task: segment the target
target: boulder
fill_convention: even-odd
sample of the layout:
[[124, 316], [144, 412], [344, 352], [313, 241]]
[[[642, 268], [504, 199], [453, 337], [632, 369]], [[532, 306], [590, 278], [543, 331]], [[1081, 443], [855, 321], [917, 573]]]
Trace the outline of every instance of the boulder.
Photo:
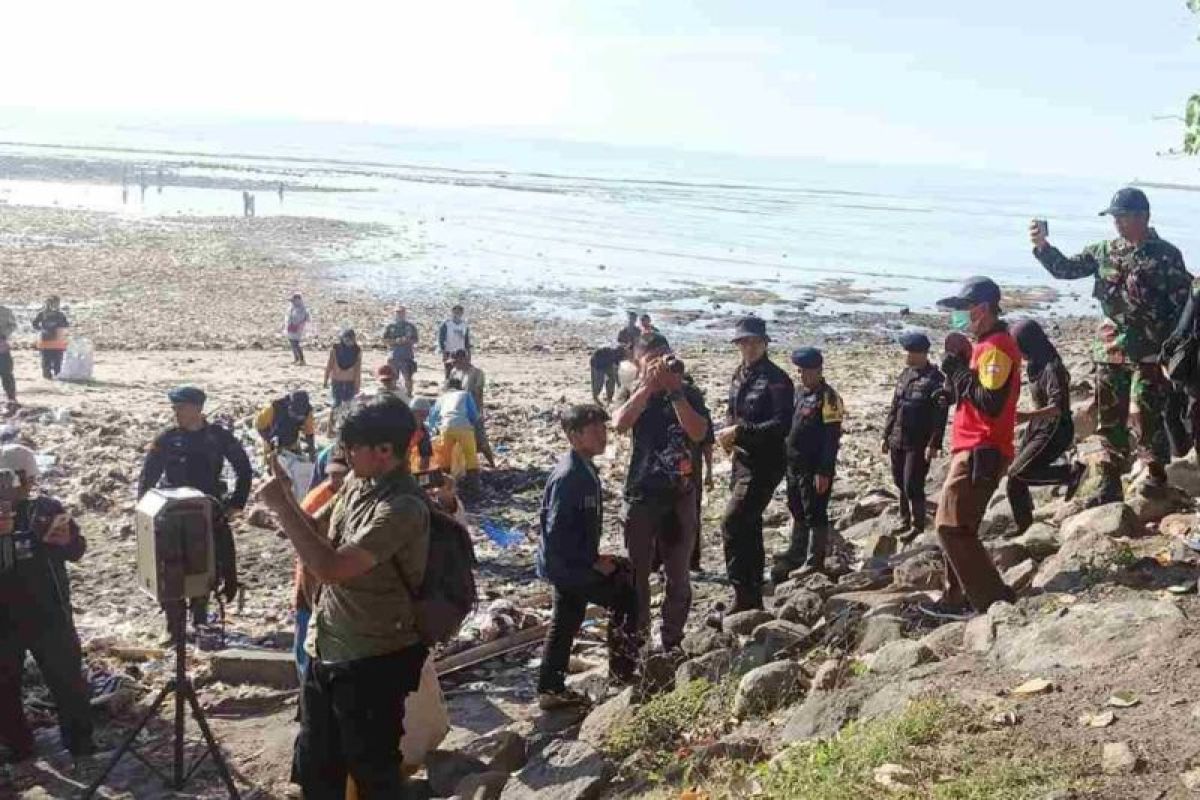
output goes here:
[[892, 642], [885, 645], [867, 659], [870, 670], [874, 673], [891, 675], [901, 673], [925, 663], [929, 663], [937, 660], [936, 654], [929, 648], [917, 640], [910, 640]]
[[908, 591], [900, 591], [891, 588], [883, 590], [845, 593], [833, 595], [826, 600], [824, 608], [824, 615], [832, 618], [848, 611], [864, 614], [885, 607], [898, 607], [908, 604], [925, 601], [929, 598], [924, 593]]
[[291, 653], [262, 650], [236, 649], [226, 649], [213, 654], [210, 664], [213, 680], [231, 684], [250, 684], [273, 687], [279, 689], [294, 689], [299, 687], [299, 678], [294, 658]]
[[458, 751], [434, 750], [426, 755], [424, 766], [428, 776], [428, 780], [435, 796], [446, 797], [454, 794], [460, 782], [467, 776], [488, 771], [488, 766], [478, 759]]
[[865, 521], [874, 521], [879, 520], [881, 525], [891, 527], [897, 524], [896, 520], [885, 516], [885, 512], [889, 510], [896, 502], [896, 497], [887, 491], [876, 489], [858, 497], [849, 511], [837, 520], [836, 526], [838, 530], [843, 532], [847, 539], [852, 538], [845, 533]]
[[799, 589], [792, 592], [777, 609], [777, 615], [779, 619], [812, 627], [821, 618], [824, 601], [821, 596], [814, 592], [804, 589]]
[[865, 689], [852, 685], [837, 691], [815, 691], [809, 694], [801, 705], [790, 712], [781, 734], [781, 740], [784, 744], [832, 737], [846, 724], [857, 717], [862, 703], [870, 695]]
[[[1111, 537], [1100, 531], [1084, 530], [1075, 532], [1071, 539], [1066, 539], [1058, 552], [1043, 561], [1031, 584], [1035, 588], [1050, 591], [1072, 591], [1082, 586], [1089, 571], [1105, 564], [1119, 549], [1117, 544]], [[1114, 504], [1126, 508], [1123, 504]]]
[[993, 563], [999, 571], [1003, 572], [1030, 558], [1028, 550], [1022, 545], [1013, 541], [1007, 541], [996, 543], [989, 543], [987, 549]]
[[839, 579], [832, 593], [838, 594], [850, 591], [867, 591], [885, 588], [892, 584], [891, 569], [879, 569], [863, 570], [846, 574]]
[[695, 680], [703, 679], [713, 683], [719, 683], [726, 676], [732, 672], [734, 665], [734, 651], [730, 649], [719, 649], [689, 660], [680, 665], [676, 671], [675, 682], [678, 687]]
[[1192, 497], [1200, 497], [1200, 468], [1190, 459], [1180, 459], [1172, 462], [1166, 468], [1169, 483]]
[[1038, 522], [1033, 524], [1019, 537], [1012, 541], [1023, 546], [1032, 558], [1039, 561], [1052, 555], [1058, 551], [1061, 545], [1057, 529], [1045, 523]]
[[1165, 536], [1182, 539], [1193, 535], [1196, 529], [1198, 520], [1196, 513], [1176, 513], [1165, 516], [1159, 523], [1159, 533]]
[[681, 644], [683, 650], [688, 656], [697, 657], [721, 649], [735, 648], [738, 644], [736, 636], [730, 633], [716, 630], [706, 626], [685, 636]]
[[822, 597], [828, 597], [830, 593], [834, 591], [835, 585], [833, 581], [827, 576], [819, 572], [815, 572], [804, 574], [800, 574], [800, 570], [797, 570], [792, 573], [792, 577], [795, 581], [797, 585]]
[[606, 695], [609, 684], [609, 678], [607, 666], [601, 666], [589, 670], [585, 672], [567, 676], [565, 682], [567, 688], [585, 695], [594, 700], [599, 700]]
[[1106, 775], [1127, 775], [1135, 773], [1141, 766], [1140, 760], [1127, 742], [1108, 742], [1103, 744], [1101, 759], [1101, 771]]
[[885, 614], [878, 614], [863, 620], [860, 638], [854, 652], [859, 655], [868, 654], [891, 642], [903, 639], [904, 631], [904, 623], [902, 619], [896, 616]]
[[1004, 582], [1015, 591], [1019, 593], [1029, 588], [1037, 569], [1037, 563], [1031, 559], [1026, 560], [1006, 570], [1003, 574]]
[[968, 653], [984, 653], [989, 651], [995, 642], [995, 623], [985, 615], [979, 615], [969, 620], [964, 623], [962, 647]]
[[945, 563], [940, 551], [925, 549], [895, 565], [893, 569], [893, 586], [898, 589], [927, 590], [937, 590], [942, 588], [945, 575]]
[[686, 658], [680, 651], [654, 653], [647, 656], [642, 660], [642, 675], [641, 688], [651, 693], [670, 691], [674, 688], [674, 680], [676, 671]]
[[860, 555], [864, 560], [876, 558], [885, 558], [894, 554], [897, 549], [897, 538], [888, 531], [878, 531], [858, 541]]
[[462, 748], [462, 752], [480, 759], [486, 763], [489, 770], [510, 773], [520, 769], [528, 759], [528, 743], [524, 737], [515, 731], [504, 730], [490, 735], [477, 738]]
[[1193, 505], [1193, 499], [1181, 490], [1171, 486], [1153, 488], [1142, 485], [1131, 489], [1127, 494], [1127, 503], [1133, 511], [1139, 523], [1144, 524], [1158, 521], [1171, 514], [1191, 509]]
[[801, 649], [811, 640], [811, 629], [801, 624], [779, 620], [771, 620], [755, 628], [752, 635], [754, 642], [764, 648], [775, 657], [792, 653]]
[[775, 619], [773, 615], [763, 609], [752, 609], [725, 616], [723, 623], [724, 631], [741, 636], [748, 636], [760, 625]]
[[963, 648], [965, 630], [967, 626], [967, 622], [957, 621], [942, 625], [925, 635], [919, 641], [940, 659], [948, 658]]
[[[1172, 601], [1145, 598], [1075, 604], [1054, 615], [1032, 617], [1021, 624], [993, 624], [995, 640], [988, 657], [994, 662], [1017, 672], [1038, 673], [1054, 669], [1089, 669], [1131, 657], [1168, 649], [1185, 627], [1185, 617]], [[976, 620], [968, 624], [969, 631]]]
[[1085, 510], [1066, 519], [1060, 530], [1060, 537], [1064, 544], [1084, 534], [1099, 534], [1111, 538], [1128, 537], [1135, 534], [1139, 526], [1135, 512], [1126, 503], [1116, 502]]
[[466, 776], [460, 781], [455, 790], [454, 796], [463, 800], [496, 800], [501, 797], [503, 790], [509, 779], [509, 773], [504, 771], [487, 771]]
[[845, 664], [841, 659], [832, 658], [823, 662], [816, 670], [810, 687], [812, 691], [829, 691], [838, 687], [844, 679], [846, 671]]
[[768, 664], [750, 671], [743, 676], [736, 691], [733, 704], [733, 713], [740, 717], [768, 712], [793, 700], [803, 694], [806, 689], [806, 677], [803, 670], [797, 662], [786, 660]]
[[519, 772], [510, 778], [501, 795], [501, 800], [594, 800], [603, 796], [615, 773], [613, 765], [596, 749], [584, 741], [556, 740], [551, 742]]
[[998, 502], [987, 510], [980, 524], [979, 531], [979, 538], [983, 540], [998, 538], [1014, 534], [1017, 529], [1010, 505], [1006, 502]]
[[578, 740], [597, 748], [601, 748], [611, 731], [630, 721], [636, 712], [636, 705], [634, 701], [634, 687], [628, 687], [614, 697], [592, 710], [584, 720], [578, 735]]

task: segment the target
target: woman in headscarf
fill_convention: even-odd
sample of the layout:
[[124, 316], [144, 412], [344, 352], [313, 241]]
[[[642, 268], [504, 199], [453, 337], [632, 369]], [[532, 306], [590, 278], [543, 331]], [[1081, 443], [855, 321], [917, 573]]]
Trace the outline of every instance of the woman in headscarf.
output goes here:
[[310, 316], [300, 294], [296, 293], [292, 297], [285, 318], [285, 333], [291, 348], [295, 365], [305, 365], [305, 360], [302, 345], [306, 325], [310, 321]]
[[1070, 377], [1056, 349], [1036, 320], [1021, 320], [1012, 327], [1012, 333], [1027, 363], [1027, 377], [1035, 411], [1017, 411], [1017, 423], [1027, 423], [1008, 473], [1008, 497], [1017, 527], [1022, 532], [1032, 525], [1034, 507], [1029, 486], [1066, 485], [1068, 499], [1073, 495], [1083, 474], [1083, 463], [1057, 462], [1074, 444], [1074, 426], [1070, 403]]
[[356, 335], [353, 329], [342, 329], [340, 336], [331, 349], [325, 373], [323, 386], [328, 387], [332, 385], [332, 404], [330, 414], [330, 432], [337, 430], [335, 423], [340, 407], [352, 401], [359, 392], [361, 383], [362, 363], [362, 352], [356, 340]]

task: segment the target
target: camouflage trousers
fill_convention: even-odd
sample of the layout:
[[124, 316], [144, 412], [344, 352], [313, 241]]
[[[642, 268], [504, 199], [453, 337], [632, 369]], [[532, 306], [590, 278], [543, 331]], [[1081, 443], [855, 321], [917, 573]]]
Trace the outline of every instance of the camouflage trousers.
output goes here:
[[1096, 363], [1095, 391], [1097, 420], [1096, 435], [1100, 437], [1107, 461], [1123, 473], [1132, 466], [1133, 445], [1129, 422], [1131, 403], [1136, 406], [1138, 417], [1137, 444], [1137, 457], [1143, 461], [1165, 465], [1170, 462], [1171, 452], [1165, 421], [1165, 416], [1172, 387], [1157, 363], [1125, 364]]

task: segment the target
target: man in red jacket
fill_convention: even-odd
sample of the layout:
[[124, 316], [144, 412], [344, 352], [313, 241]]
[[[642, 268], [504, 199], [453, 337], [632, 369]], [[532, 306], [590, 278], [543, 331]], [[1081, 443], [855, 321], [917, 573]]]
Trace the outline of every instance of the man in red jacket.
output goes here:
[[952, 310], [951, 327], [974, 336], [973, 345], [961, 332], [948, 335], [942, 369], [957, 401], [951, 440], [951, 460], [936, 518], [936, 528], [946, 564], [946, 585], [940, 604], [922, 609], [933, 616], [963, 616], [966, 602], [981, 614], [995, 601], [1016, 599], [1012, 590], [1006, 586], [978, 537], [978, 529], [990, 499], [1013, 457], [1016, 410], [1020, 392], [1021, 357], [1018, 347], [1000, 316], [1000, 288], [987, 277], [968, 278], [955, 296], [940, 301], [938, 305]]

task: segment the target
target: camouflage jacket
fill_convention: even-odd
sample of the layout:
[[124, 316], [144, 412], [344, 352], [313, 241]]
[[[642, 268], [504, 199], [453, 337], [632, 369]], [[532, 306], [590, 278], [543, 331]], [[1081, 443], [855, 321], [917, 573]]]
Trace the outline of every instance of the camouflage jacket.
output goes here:
[[1157, 356], [1163, 343], [1171, 333], [1189, 295], [1192, 277], [1185, 267], [1181, 252], [1151, 229], [1146, 240], [1138, 246], [1122, 238], [1089, 245], [1079, 255], [1069, 258], [1052, 246], [1035, 252], [1035, 256], [1052, 276], [1062, 279], [1094, 278], [1093, 296], [1099, 301], [1104, 318], [1093, 346], [1093, 357], [1096, 362], [1117, 364], [1143, 361]]

